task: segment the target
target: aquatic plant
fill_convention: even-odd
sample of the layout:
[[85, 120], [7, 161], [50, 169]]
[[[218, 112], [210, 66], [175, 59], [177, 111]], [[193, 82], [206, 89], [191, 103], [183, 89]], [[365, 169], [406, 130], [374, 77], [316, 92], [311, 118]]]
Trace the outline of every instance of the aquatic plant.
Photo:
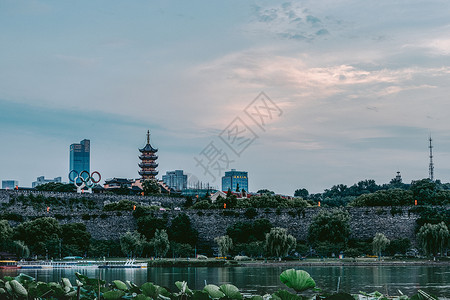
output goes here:
[[[66, 278], [62, 278], [60, 282], [44, 282], [36, 281], [33, 277], [23, 274], [13, 277], [5, 276], [0, 282], [0, 300], [41, 299], [64, 299], [68, 300], [91, 299], [104, 299], [109, 300], [126, 299], [149, 300], [243, 300], [244, 297], [237, 287], [231, 284], [224, 284], [219, 286], [212, 284], [208, 284], [201, 290], [191, 290], [185, 281], [174, 283], [179, 291], [172, 292], [167, 288], [148, 282], [139, 286], [129, 281], [114, 280], [110, 283], [96, 278], [90, 278], [77, 272], [75, 274], [77, 278], [74, 285]], [[315, 282], [306, 271], [290, 269], [285, 271], [280, 275], [280, 279], [287, 287], [293, 289], [294, 293], [286, 289], [281, 289], [272, 294], [267, 294], [263, 296], [255, 295], [245, 299], [252, 300], [299, 300], [312, 299], [347, 300], [360, 299], [371, 300], [388, 299], [379, 292], [368, 293], [360, 292], [357, 296], [342, 292], [329, 294], [323, 293], [317, 293], [321, 290], [315, 289]], [[394, 300], [433, 300], [438, 298], [419, 290], [418, 294], [411, 297], [404, 295], [388, 298]], [[317, 294], [310, 296], [299, 295], [299, 293], [313, 289]]]

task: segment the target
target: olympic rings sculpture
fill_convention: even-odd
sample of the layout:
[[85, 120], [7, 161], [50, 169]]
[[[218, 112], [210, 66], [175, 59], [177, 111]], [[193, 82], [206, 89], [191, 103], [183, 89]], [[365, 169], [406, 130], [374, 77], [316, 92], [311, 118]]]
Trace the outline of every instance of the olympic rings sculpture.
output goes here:
[[[75, 170], [71, 170], [68, 175], [69, 181], [74, 184], [77, 188], [77, 190], [81, 191], [84, 187], [86, 187], [90, 189], [94, 187], [96, 184], [100, 182], [101, 178], [100, 172], [96, 171], [94, 171], [90, 175], [88, 171], [84, 170], [79, 173]], [[97, 175], [98, 179], [94, 179], [94, 175]]]

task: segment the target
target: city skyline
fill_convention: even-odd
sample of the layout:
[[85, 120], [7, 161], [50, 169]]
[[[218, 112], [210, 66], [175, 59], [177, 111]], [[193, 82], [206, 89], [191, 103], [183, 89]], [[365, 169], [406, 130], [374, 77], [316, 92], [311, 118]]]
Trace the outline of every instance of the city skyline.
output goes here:
[[[232, 1], [213, 3], [206, 1], [181, 2], [129, 2], [111, 1], [66, 3], [41, 1], [26, 2], [4, 1], [0, 10], [0, 42], [6, 47], [0, 47], [0, 119], [2, 147], [0, 151], [0, 180], [18, 180], [20, 186], [29, 186], [38, 176], [67, 178], [69, 155], [66, 146], [83, 139], [91, 140], [91, 170], [99, 171], [103, 178], [137, 178], [136, 149], [143, 146], [145, 132], [150, 128], [152, 145], [159, 149], [158, 169], [162, 175], [168, 171], [182, 169], [204, 182], [220, 186], [220, 177], [214, 183], [193, 160], [213, 140], [232, 157], [233, 162], [221, 173], [233, 168], [250, 172], [252, 190], [267, 188], [281, 194], [293, 194], [296, 189], [305, 188], [314, 194], [337, 184], [351, 185], [363, 179], [373, 179], [380, 184], [389, 182], [399, 170], [404, 182], [429, 177], [429, 135], [433, 138], [434, 179], [450, 182], [450, 125], [447, 120], [450, 73], [450, 3], [439, 1], [420, 2], [380, 1], [373, 3], [347, 1], [254, 1], [250, 2]], [[258, 137], [237, 156], [218, 138], [262, 91], [283, 111], [262, 130], [246, 119], [242, 119]], [[38, 157], [31, 166], [25, 159], [31, 147]]]

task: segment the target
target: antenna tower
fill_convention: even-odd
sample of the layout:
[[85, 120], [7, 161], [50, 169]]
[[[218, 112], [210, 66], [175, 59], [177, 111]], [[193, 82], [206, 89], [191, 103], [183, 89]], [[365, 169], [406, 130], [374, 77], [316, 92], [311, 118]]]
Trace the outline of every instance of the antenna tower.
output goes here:
[[430, 152], [429, 159], [430, 157], [429, 168], [429, 179], [432, 181], [434, 181], [434, 170], [433, 157], [432, 150], [433, 148], [432, 143], [432, 139], [430, 134], [429, 141], [429, 148]]

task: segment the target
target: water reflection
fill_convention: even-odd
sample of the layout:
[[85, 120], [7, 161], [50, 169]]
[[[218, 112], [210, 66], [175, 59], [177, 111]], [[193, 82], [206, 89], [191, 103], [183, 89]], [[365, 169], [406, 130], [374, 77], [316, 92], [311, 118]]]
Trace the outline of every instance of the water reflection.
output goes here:
[[[65, 269], [43, 270], [0, 270], [0, 277], [7, 276], [15, 276], [21, 272], [32, 276], [41, 281], [58, 281], [63, 277], [67, 277], [73, 282], [75, 278], [75, 270], [87, 276], [103, 279], [109, 282], [116, 279], [132, 281], [139, 285], [148, 281], [167, 287], [172, 290], [177, 290], [174, 283], [178, 281], [187, 281], [190, 288], [195, 289], [202, 289], [206, 283], [220, 285], [226, 283], [231, 283], [237, 286], [246, 293], [261, 294], [273, 292], [285, 286], [279, 281], [279, 275], [286, 267], [241, 267], [219, 268], [194, 268], [190, 267], [176, 268], [126, 269]], [[397, 289], [408, 295], [415, 294], [419, 288], [428, 292], [444, 296], [450, 294], [450, 268], [446, 266], [324, 266], [316, 267], [306, 266], [297, 268], [309, 272], [316, 282], [318, 287], [327, 291], [336, 291], [340, 277], [340, 290], [356, 293], [360, 291], [372, 292], [376, 290], [393, 295], [398, 294]]]

